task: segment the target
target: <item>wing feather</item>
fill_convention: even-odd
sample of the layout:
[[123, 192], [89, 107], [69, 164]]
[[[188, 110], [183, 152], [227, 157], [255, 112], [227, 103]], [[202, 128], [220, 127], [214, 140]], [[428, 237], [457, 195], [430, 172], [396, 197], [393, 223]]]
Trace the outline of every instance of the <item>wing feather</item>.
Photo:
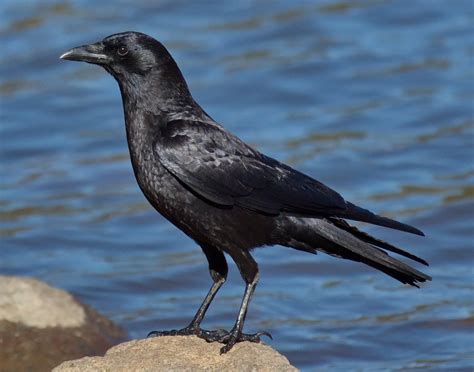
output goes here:
[[330, 211], [346, 209], [345, 200], [336, 192], [317, 181], [281, 163], [258, 152], [214, 123], [209, 123], [177, 120], [170, 122], [160, 132], [156, 140], [154, 149], [161, 164], [183, 184], [208, 201], [225, 207], [238, 206], [266, 214], [275, 215], [284, 212], [291, 214], [313, 215], [326, 214]]

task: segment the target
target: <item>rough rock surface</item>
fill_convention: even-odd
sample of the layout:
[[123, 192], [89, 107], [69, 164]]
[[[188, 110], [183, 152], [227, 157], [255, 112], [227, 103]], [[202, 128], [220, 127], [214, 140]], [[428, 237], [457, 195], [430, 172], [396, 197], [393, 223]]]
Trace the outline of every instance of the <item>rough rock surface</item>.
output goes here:
[[0, 371], [48, 371], [63, 361], [85, 356], [102, 355], [109, 348], [125, 339], [125, 333], [110, 321], [93, 310], [77, 301], [68, 293], [31, 278], [4, 276], [0, 276]]
[[54, 369], [53, 372], [107, 371], [121, 372], [146, 371], [250, 371], [254, 372], [261, 371], [283, 371], [298, 371], [295, 367], [291, 366], [286, 358], [267, 345], [245, 342], [236, 344], [231, 351], [223, 355], [219, 353], [222, 344], [216, 343], [209, 343], [194, 336], [168, 336], [131, 341], [116, 346], [107, 351], [104, 357], [88, 357], [63, 363]]

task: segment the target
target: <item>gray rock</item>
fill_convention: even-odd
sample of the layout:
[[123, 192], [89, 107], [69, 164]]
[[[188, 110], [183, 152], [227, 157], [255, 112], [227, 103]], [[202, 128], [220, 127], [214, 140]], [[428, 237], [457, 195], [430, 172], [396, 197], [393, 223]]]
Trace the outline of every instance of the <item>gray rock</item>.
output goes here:
[[48, 371], [63, 361], [85, 356], [102, 355], [109, 348], [125, 339], [125, 333], [110, 321], [87, 306], [82, 304], [65, 291], [52, 287], [35, 279], [19, 277], [0, 276], [0, 371]]
[[154, 371], [175, 371], [179, 372], [192, 371], [269, 371], [298, 371], [295, 367], [291, 366], [287, 359], [269, 346], [262, 343], [258, 344], [246, 342], [236, 344], [231, 351], [223, 355], [219, 353], [222, 344], [216, 343], [209, 343], [194, 336], [168, 336], [131, 341], [116, 346], [107, 351], [104, 357], [88, 357], [63, 363], [54, 369], [53, 372], [107, 371], [113, 372]]
[[4, 320], [16, 323], [20, 323], [26, 326], [39, 328], [56, 327], [80, 327], [85, 325], [86, 319], [86, 315], [82, 306], [76, 302], [70, 294], [62, 290], [50, 286], [44, 283], [34, 279], [8, 276], [0, 276], [0, 320]]

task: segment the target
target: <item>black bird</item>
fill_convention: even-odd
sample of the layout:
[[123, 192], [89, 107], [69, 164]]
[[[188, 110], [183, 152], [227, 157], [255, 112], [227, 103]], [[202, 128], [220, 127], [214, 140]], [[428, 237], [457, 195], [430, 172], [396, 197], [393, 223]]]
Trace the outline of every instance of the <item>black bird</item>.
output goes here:
[[[218, 341], [225, 344], [221, 352], [228, 352], [235, 343], [242, 341], [259, 342], [262, 335], [270, 335], [265, 332], [245, 335], [242, 331], [248, 306], [259, 278], [258, 266], [250, 252], [256, 247], [280, 245], [315, 254], [320, 251], [337, 257], [365, 263], [404, 283], [419, 287], [417, 283], [432, 280], [429, 276], [391, 257], [384, 250], [390, 251], [427, 265], [423, 259], [365, 233], [347, 223], [346, 219], [369, 223], [424, 236], [421, 231], [411, 226], [374, 214], [347, 201], [338, 193], [316, 180], [254, 149], [216, 123], [194, 100], [176, 63], [164, 46], [150, 36], [136, 32], [125, 32], [112, 35], [96, 43], [75, 48], [61, 55], [61, 59], [87, 62], [101, 66], [117, 80], [122, 96], [127, 138], [133, 169], [139, 186], [147, 199], [156, 210], [200, 245], [208, 261], [213, 284], [191, 323], [180, 331], [152, 331], [149, 335], [196, 335], [209, 341]], [[223, 330], [209, 331], [200, 328], [200, 324], [212, 300], [226, 279], [228, 270], [224, 253], [228, 254], [236, 264], [247, 286], [235, 324], [229, 332]]]

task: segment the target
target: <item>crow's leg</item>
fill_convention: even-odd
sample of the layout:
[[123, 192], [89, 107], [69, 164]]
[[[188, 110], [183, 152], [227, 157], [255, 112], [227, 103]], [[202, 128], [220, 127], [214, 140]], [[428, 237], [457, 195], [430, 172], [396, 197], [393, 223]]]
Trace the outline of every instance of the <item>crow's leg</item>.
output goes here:
[[192, 328], [199, 329], [200, 323], [201, 323], [210, 304], [220, 288], [225, 282], [227, 277], [228, 269], [224, 254], [220, 251], [211, 247], [203, 245], [202, 248], [209, 262], [209, 270], [213, 283], [208, 293], [189, 326], [186, 328]]
[[[224, 254], [220, 251], [206, 245], [201, 245], [202, 248], [208, 260], [210, 273], [213, 283], [209, 291], [191, 322], [188, 326], [180, 330], [162, 331], [153, 331], [148, 334], [148, 337], [183, 335], [196, 335], [212, 342], [218, 335], [221, 335], [226, 332], [224, 330], [214, 331], [208, 331], [200, 329], [200, 325], [210, 304], [218, 291], [225, 281], [228, 273], [228, 268]], [[211, 341], [208, 337], [214, 338]]]
[[221, 349], [221, 353], [226, 353], [238, 342], [246, 341], [255, 342], [260, 342], [260, 336], [265, 335], [271, 338], [270, 334], [266, 332], [260, 332], [253, 334], [244, 334], [242, 331], [249, 303], [258, 281], [258, 265], [247, 251], [228, 252], [236, 263], [242, 276], [246, 283], [246, 288], [237, 319], [231, 331], [227, 332], [223, 330], [213, 331], [203, 331], [203, 335], [201, 337], [211, 342], [216, 341], [226, 344]]

